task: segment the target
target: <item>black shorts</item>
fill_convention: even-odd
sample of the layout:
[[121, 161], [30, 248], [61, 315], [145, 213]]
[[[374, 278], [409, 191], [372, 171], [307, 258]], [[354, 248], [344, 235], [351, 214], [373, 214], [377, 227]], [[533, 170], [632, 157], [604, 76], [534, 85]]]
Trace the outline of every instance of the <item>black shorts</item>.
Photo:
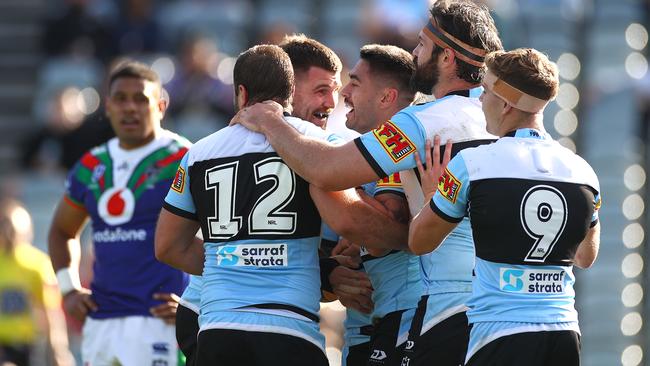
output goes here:
[[31, 346], [27, 345], [8, 345], [0, 344], [0, 364], [8, 363], [13, 365], [14, 364], [17, 366], [30, 366], [30, 358]]
[[348, 354], [346, 358], [346, 366], [366, 366], [368, 362], [368, 358], [370, 353], [370, 342], [366, 342], [353, 346], [348, 347]]
[[192, 310], [180, 304], [178, 305], [176, 316], [176, 339], [180, 349], [186, 357], [186, 366], [194, 366], [195, 364], [197, 344], [197, 338], [199, 331], [198, 318], [198, 314]]
[[372, 366], [390, 366], [394, 365], [399, 366], [402, 361], [404, 344], [396, 347], [397, 340], [399, 333], [402, 316], [404, 310], [389, 313], [374, 324], [374, 331], [371, 337], [370, 344], [370, 354], [367, 360], [367, 365]]
[[328, 361], [323, 351], [311, 342], [298, 337], [282, 334], [225, 329], [207, 329], [199, 333], [196, 366], [203, 366], [328, 366]]
[[508, 366], [512, 365], [541, 366], [551, 365], [564, 366], [580, 366], [580, 338], [577, 332], [568, 330], [566, 331], [548, 331], [519, 333], [498, 338], [479, 349], [465, 365], [470, 366]]
[[468, 345], [470, 328], [469, 327], [466, 312], [458, 313], [448, 318], [437, 324], [420, 336], [422, 328], [427, 304], [428, 296], [423, 296], [418, 305], [409, 333], [409, 337], [404, 348], [404, 356], [402, 360], [402, 365], [413, 366], [427, 365], [448, 366], [458, 366], [464, 363]]

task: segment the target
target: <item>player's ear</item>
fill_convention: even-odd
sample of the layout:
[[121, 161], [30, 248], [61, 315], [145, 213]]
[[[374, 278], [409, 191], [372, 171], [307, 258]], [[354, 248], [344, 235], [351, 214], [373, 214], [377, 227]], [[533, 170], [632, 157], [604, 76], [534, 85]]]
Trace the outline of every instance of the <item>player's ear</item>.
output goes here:
[[236, 99], [238, 110], [243, 108], [244, 107], [245, 107], [248, 102], [248, 94], [245, 86], [240, 84], [237, 87]]
[[507, 114], [513, 110], [513, 108], [508, 102], [507, 104], [504, 100], [504, 106], [501, 113], [502, 115], [506, 115]]
[[388, 88], [388, 87], [383, 89], [382, 96], [380, 100], [380, 106], [384, 107], [388, 107], [394, 103], [397, 99], [399, 95], [398, 96], [399, 93], [397, 89], [393, 88]]
[[169, 105], [170, 100], [169, 99], [169, 95], [167, 91], [163, 88], [162, 87], [160, 93], [161, 93], [160, 97], [158, 101], [158, 108], [163, 117]]
[[443, 49], [442, 58], [441, 56], [442, 62], [446, 65], [450, 65], [454, 63], [455, 61], [455, 55], [454, 51], [450, 48], [445, 48]]

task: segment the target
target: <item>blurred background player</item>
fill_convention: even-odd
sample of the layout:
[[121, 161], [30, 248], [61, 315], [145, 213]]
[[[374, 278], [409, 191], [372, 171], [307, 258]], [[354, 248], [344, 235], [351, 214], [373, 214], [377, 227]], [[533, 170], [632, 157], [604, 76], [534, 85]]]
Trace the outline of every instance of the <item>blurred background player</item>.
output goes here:
[[[179, 161], [190, 143], [160, 126], [168, 102], [162, 98], [162, 89], [158, 75], [147, 66], [136, 62], [124, 62], [110, 74], [108, 96], [105, 104], [108, 117], [117, 137], [85, 154], [68, 175], [65, 194], [55, 213], [49, 235], [49, 251], [64, 299], [64, 307], [70, 315], [84, 322], [82, 345], [82, 358], [85, 363], [136, 365], [163, 363], [174, 365], [177, 361], [177, 347], [173, 327], [178, 296], [186, 285], [187, 277], [181, 272], [156, 261], [153, 246], [155, 224], [166, 192], [171, 183]], [[92, 224], [95, 254], [94, 275], [90, 289], [82, 288], [79, 282], [78, 268], [79, 254], [79, 235], [89, 217]]]
[[[454, 157], [442, 175], [438, 189], [428, 207], [424, 206], [411, 225], [409, 245], [416, 254], [434, 250], [469, 210], [476, 249], [476, 276], [467, 314], [472, 327], [466, 365], [580, 365], [580, 341], [577, 312], [574, 307], [575, 300], [573, 264], [586, 269], [596, 260], [600, 241], [599, 209], [601, 200], [599, 182], [592, 168], [583, 159], [554, 141], [543, 128], [543, 109], [557, 94], [559, 87], [557, 66], [535, 49], [517, 49], [512, 51], [491, 53], [486, 58], [487, 72], [483, 81], [482, 107], [487, 121], [487, 130], [501, 138], [493, 144], [465, 150]], [[445, 189], [447, 181], [458, 187], [453, 191]]]
[[9, 364], [19, 366], [38, 365], [40, 360], [46, 359], [48, 364], [59, 366], [74, 366], [74, 361], [68, 347], [68, 338], [64, 316], [61, 306], [61, 298], [48, 256], [33, 246], [30, 241], [32, 226], [30, 215], [21, 204], [7, 197], [0, 197], [0, 364]]

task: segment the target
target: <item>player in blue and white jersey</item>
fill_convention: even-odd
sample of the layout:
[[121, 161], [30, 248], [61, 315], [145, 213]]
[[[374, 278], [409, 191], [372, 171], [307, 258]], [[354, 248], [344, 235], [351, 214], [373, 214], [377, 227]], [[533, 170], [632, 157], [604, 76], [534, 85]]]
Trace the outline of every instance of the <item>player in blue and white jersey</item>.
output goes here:
[[[416, 71], [413, 75], [413, 81], [418, 90], [436, 97], [436, 101], [406, 108], [378, 128], [345, 145], [335, 146], [304, 137], [287, 128], [278, 105], [270, 102], [252, 106], [236, 115], [233, 120], [265, 135], [278, 153], [299, 174], [312, 184], [327, 189], [341, 189], [369, 182], [396, 172], [416, 168], [415, 153], [424, 158], [426, 140], [438, 135], [445, 141], [454, 140], [452, 155], [465, 148], [491, 142], [495, 137], [485, 132], [485, 120], [479, 100], [471, 96], [470, 90], [479, 86], [484, 72], [483, 58], [487, 52], [503, 49], [496, 28], [487, 8], [466, 0], [437, 2], [432, 6], [430, 20], [420, 33], [418, 46], [413, 52], [416, 62]], [[456, 365], [463, 362], [469, 331], [465, 312], [471, 289], [474, 254], [469, 224], [466, 220], [448, 239], [440, 251], [420, 259], [421, 271], [425, 284], [425, 297], [420, 301], [421, 316], [416, 317], [420, 324], [409, 334], [419, 338], [407, 344], [407, 350], [412, 352], [405, 361], [413, 365], [434, 363], [445, 365]], [[417, 212], [425, 202], [416, 174], [401, 174], [403, 186], [412, 212]], [[255, 122], [263, 116], [265, 124]]]
[[[377, 215], [352, 190], [344, 192], [319, 192], [291, 170], [277, 155], [264, 137], [239, 126], [222, 129], [196, 143], [183, 158], [160, 216], [156, 238], [156, 254], [159, 259], [190, 273], [204, 275], [199, 319], [200, 329], [197, 356], [197, 365], [227, 364], [302, 365], [307, 360], [316, 365], [326, 365], [323, 336], [318, 332], [317, 315], [320, 294], [320, 287], [317, 250], [320, 239], [320, 213], [334, 230], [354, 240], [384, 244], [405, 240], [406, 231], [386, 215]], [[288, 107], [293, 87], [293, 72], [288, 55], [277, 46], [263, 45], [253, 47], [240, 55], [234, 69], [237, 108], [242, 108], [258, 101], [270, 98]], [[288, 117], [288, 123], [302, 133], [330, 141], [334, 136], [308, 122]], [[309, 197], [316, 194], [329, 196], [340, 205], [338, 211], [321, 211]], [[188, 243], [199, 227], [205, 241], [204, 247]]]
[[544, 55], [534, 49], [518, 49], [508, 52], [494, 52], [486, 58], [488, 70], [484, 78], [483, 109], [486, 115], [488, 131], [501, 137], [496, 143], [463, 151], [453, 158], [444, 172], [429, 207], [425, 206], [411, 224], [408, 244], [414, 252], [423, 253], [434, 249], [465, 215], [469, 212], [476, 249], [476, 277], [469, 305], [468, 317], [472, 327], [466, 365], [579, 365], [580, 342], [577, 312], [574, 307], [574, 283], [573, 264], [585, 269], [592, 265], [597, 255], [600, 239], [598, 212], [601, 202], [597, 177], [587, 162], [552, 139], [545, 131], [543, 125], [543, 109], [556, 96], [559, 84], [557, 67]]
[[[289, 56], [294, 70], [295, 84], [292, 101], [293, 116], [310, 122], [324, 129], [331, 110], [335, 107], [341, 85], [340, 74], [342, 67], [340, 59], [331, 49], [317, 41], [302, 35], [293, 35], [285, 37], [279, 45]], [[189, 284], [182, 296], [177, 313], [177, 336], [180, 347], [187, 358], [187, 366], [193, 365], [195, 354], [198, 331], [198, 319], [200, 304], [201, 276], [191, 276]], [[321, 271], [330, 270], [339, 265], [336, 260], [332, 260], [329, 267], [322, 265], [324, 258], [321, 262]], [[321, 247], [328, 241], [322, 239]], [[320, 275], [328, 276], [330, 271]]]
[[[156, 222], [166, 193], [179, 164], [189, 145], [188, 141], [160, 127], [167, 103], [162, 97], [162, 88], [159, 78], [147, 65], [127, 61], [111, 73], [106, 108], [108, 117], [117, 137], [85, 154], [70, 172], [66, 181], [66, 191], [55, 213], [49, 235], [49, 251], [61, 290], [64, 296], [64, 307], [69, 314], [84, 323], [82, 334], [82, 359], [85, 364], [99, 365], [116, 364], [127, 365], [176, 364], [178, 356], [174, 330], [175, 314], [178, 298], [187, 283], [187, 276], [181, 272], [157, 261], [154, 255], [154, 234]], [[89, 289], [82, 288], [79, 279], [79, 236], [88, 218], [92, 225], [95, 260], [93, 267], [94, 276]]]
[[[374, 304], [372, 315], [373, 331], [369, 340], [370, 348], [366, 348], [365, 360], [355, 364], [393, 364], [401, 361], [401, 346], [406, 341], [406, 337], [421, 291], [419, 268], [417, 257], [400, 250], [377, 251], [361, 246], [361, 255], [364, 269], [368, 273], [373, 289], [372, 299]], [[360, 59], [350, 72], [350, 81], [342, 90], [342, 95], [347, 106], [352, 109], [346, 114], [346, 126], [360, 133], [366, 133], [377, 127], [400, 110], [413, 102], [415, 93], [410, 87], [410, 78], [415, 68], [412, 58], [408, 52], [395, 46], [367, 45], [360, 49]], [[367, 183], [362, 186], [365, 193], [379, 202], [399, 220], [408, 222], [409, 214], [399, 175], [396, 173], [376, 182]], [[346, 339], [358, 340], [347, 333], [362, 333], [365, 328], [353, 329], [346, 328]], [[348, 309], [347, 315], [354, 320], [358, 317], [353, 310]], [[356, 365], [351, 362], [355, 356], [352, 350], [347, 365]]]

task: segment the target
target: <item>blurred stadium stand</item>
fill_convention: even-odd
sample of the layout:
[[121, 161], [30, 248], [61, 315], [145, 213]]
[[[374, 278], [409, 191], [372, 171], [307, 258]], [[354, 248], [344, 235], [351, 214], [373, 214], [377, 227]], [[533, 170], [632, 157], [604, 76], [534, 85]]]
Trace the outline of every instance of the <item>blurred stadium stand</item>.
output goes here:
[[[650, 309], [644, 295], [649, 283], [644, 267], [648, 252], [645, 245], [645, 231], [648, 226], [645, 204], [648, 151], [647, 120], [641, 120], [642, 112], [650, 110], [650, 79], [647, 75], [648, 4], [640, 0], [489, 0], [507, 49], [525, 46], [539, 48], [560, 65], [562, 86], [558, 99], [547, 108], [545, 115], [546, 129], [564, 145], [575, 150], [591, 163], [599, 176], [604, 204], [600, 215], [603, 229], [600, 255], [595, 265], [587, 271], [577, 270], [577, 300], [582, 330], [583, 364], [591, 366], [649, 365], [650, 336], [643, 322]], [[41, 47], [45, 21], [68, 3], [62, 0], [0, 0], [0, 168], [0, 185], [23, 200], [34, 217], [36, 232], [35, 243], [43, 249], [53, 207], [62, 190], [63, 170], [29, 171], [20, 167], [20, 141], [42, 125], [45, 102], [51, 92], [62, 86], [75, 86], [80, 90], [91, 87], [100, 96], [104, 61], [86, 57], [46, 57]], [[215, 40], [220, 54], [211, 74], [227, 82], [233, 57], [259, 39], [272, 39], [274, 29], [292, 29], [317, 38], [339, 52], [346, 66], [354, 65], [358, 56], [358, 48], [369, 40], [377, 41], [366, 27], [373, 4], [384, 3], [400, 6], [400, 0], [304, 0], [152, 0], [154, 18], [160, 24], [159, 51], [135, 57], [157, 63], [170, 81], [178, 64], [179, 45], [187, 34], [199, 33]], [[88, 0], [89, 12], [106, 24], [117, 17], [126, 1]], [[199, 122], [182, 126], [175, 120], [178, 130], [186, 129], [199, 135], [210, 130]], [[85, 94], [81, 96], [87, 114], [95, 111]]]

